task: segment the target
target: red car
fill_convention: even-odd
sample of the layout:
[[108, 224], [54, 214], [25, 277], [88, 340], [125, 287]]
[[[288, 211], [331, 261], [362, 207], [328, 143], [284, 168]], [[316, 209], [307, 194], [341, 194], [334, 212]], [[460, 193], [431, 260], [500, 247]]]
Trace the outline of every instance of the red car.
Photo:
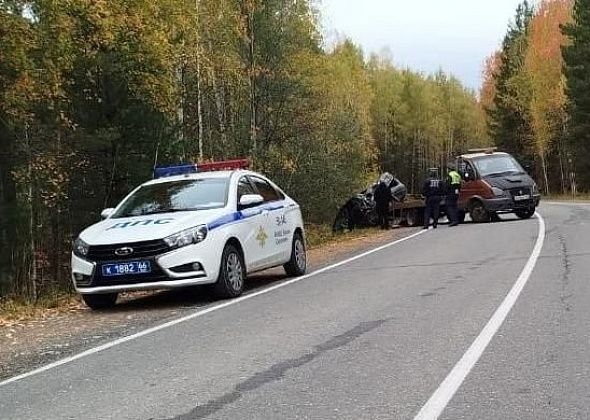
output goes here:
[[458, 157], [457, 167], [464, 180], [460, 194], [459, 201], [460, 218], [463, 219], [468, 212], [473, 222], [488, 222], [496, 215], [500, 213], [513, 213], [522, 219], [527, 219], [533, 216], [540, 201], [540, 192], [535, 182], [527, 173], [514, 157], [507, 153], [497, 152], [493, 149], [483, 149], [479, 150], [472, 150], [467, 154]]

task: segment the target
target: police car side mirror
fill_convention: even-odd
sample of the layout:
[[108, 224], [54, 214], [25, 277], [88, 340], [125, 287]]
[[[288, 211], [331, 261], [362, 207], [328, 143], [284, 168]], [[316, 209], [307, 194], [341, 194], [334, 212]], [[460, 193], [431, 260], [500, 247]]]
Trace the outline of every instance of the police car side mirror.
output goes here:
[[103, 219], [103, 220], [108, 218], [113, 214], [115, 209], [113, 208], [106, 208], [108, 209], [104, 209], [101, 213], [101, 219]]
[[263, 203], [264, 202], [264, 198], [260, 195], [256, 194], [249, 194], [241, 196], [239, 204], [240, 208], [245, 208], [255, 206]]

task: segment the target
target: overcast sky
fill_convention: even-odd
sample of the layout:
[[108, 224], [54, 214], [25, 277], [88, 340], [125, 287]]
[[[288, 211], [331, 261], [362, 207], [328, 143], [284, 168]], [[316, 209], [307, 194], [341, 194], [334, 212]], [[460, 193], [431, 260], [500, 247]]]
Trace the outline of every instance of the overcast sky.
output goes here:
[[389, 49], [395, 63], [400, 66], [406, 66], [426, 72], [433, 72], [441, 68], [456, 75], [468, 86], [477, 89], [481, 82], [481, 73], [483, 61], [500, 45], [506, 31], [508, 23], [513, 17], [517, 6], [522, 0], [320, 0], [325, 34], [328, 44], [343, 35], [348, 36], [361, 45], [366, 53], [379, 52], [385, 48]]

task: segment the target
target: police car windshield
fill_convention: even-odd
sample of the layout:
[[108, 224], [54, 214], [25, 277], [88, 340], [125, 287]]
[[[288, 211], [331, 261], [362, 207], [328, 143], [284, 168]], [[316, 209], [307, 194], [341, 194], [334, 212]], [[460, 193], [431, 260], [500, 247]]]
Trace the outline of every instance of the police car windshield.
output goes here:
[[203, 178], [168, 182], [145, 185], [141, 187], [125, 201], [112, 217], [118, 218], [165, 213], [223, 208], [226, 204], [229, 181], [227, 178]]
[[474, 163], [481, 177], [493, 176], [525, 174], [524, 170], [514, 158], [508, 155], [492, 155], [475, 159], [474, 158]]

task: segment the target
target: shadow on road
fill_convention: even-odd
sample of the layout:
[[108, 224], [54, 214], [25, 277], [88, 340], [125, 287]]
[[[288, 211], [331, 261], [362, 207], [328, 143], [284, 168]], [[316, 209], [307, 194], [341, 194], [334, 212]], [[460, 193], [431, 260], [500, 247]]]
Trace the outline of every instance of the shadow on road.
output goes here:
[[[464, 225], [492, 224], [497, 223], [505, 223], [522, 222], [523, 220], [512, 214], [503, 214], [498, 216], [498, 218], [490, 222], [486, 223], [476, 223], [469, 219], [462, 223]], [[443, 225], [447, 225], [450, 223], [444, 219], [439, 224]]]
[[[101, 312], [102, 314], [111, 313], [146, 311], [174, 309], [182, 309], [203, 307], [221, 300], [215, 297], [208, 286], [195, 286], [175, 290], [171, 290], [148, 292], [136, 293], [124, 296], [115, 307]], [[247, 280], [245, 286], [245, 294], [251, 293], [287, 279], [287, 277], [281, 269], [274, 269], [268, 271], [252, 275]]]

